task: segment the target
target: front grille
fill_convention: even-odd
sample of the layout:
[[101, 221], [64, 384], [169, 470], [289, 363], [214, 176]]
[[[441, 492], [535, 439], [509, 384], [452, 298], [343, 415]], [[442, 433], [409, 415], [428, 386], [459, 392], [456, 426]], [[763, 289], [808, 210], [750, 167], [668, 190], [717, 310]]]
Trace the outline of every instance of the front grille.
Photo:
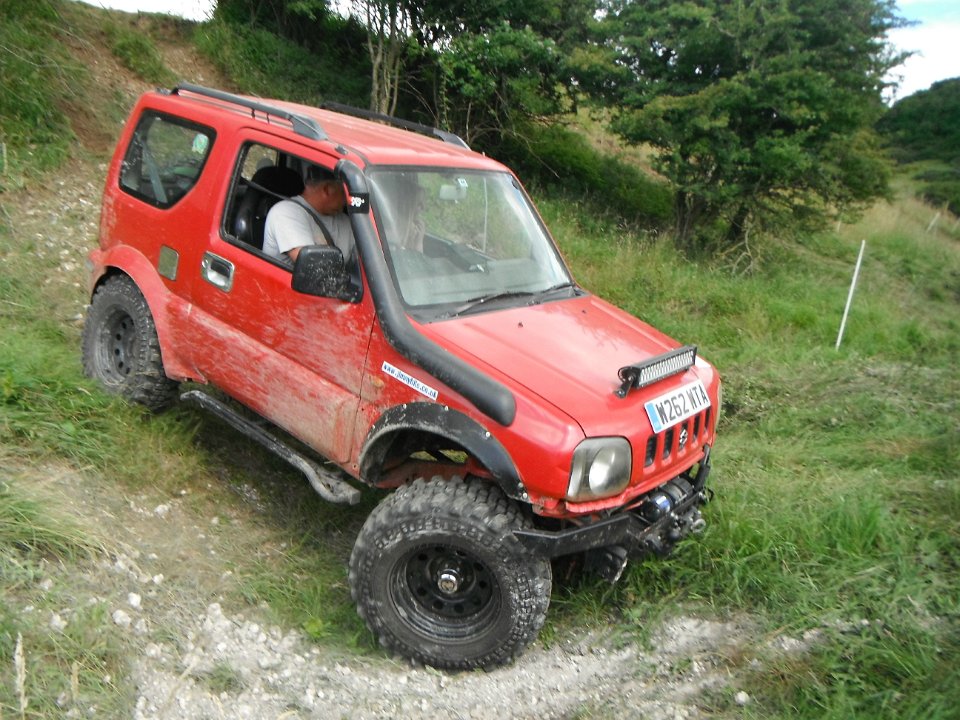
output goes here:
[[676, 456], [685, 452], [691, 448], [699, 446], [710, 425], [711, 409], [710, 407], [681, 423], [670, 428], [661, 433], [653, 435], [648, 439], [645, 450], [644, 467], [648, 468], [654, 465], [658, 459], [665, 462]]

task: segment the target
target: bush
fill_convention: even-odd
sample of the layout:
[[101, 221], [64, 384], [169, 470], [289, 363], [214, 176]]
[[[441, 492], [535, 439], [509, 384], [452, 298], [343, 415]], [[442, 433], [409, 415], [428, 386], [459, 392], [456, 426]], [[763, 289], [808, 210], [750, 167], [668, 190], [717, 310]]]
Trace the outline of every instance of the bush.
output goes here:
[[669, 222], [672, 216], [672, 193], [666, 183], [656, 181], [636, 167], [604, 154], [591, 147], [582, 133], [555, 124], [524, 127], [518, 134], [504, 138], [501, 146], [496, 151], [499, 158], [511, 166], [527, 182], [560, 191], [563, 195], [576, 195], [609, 209], [626, 220], [650, 226], [661, 226]]
[[960, 215], [960, 166], [942, 170], [929, 170], [918, 174], [916, 178], [924, 183], [920, 192], [923, 199], [936, 206], [944, 206], [956, 215]]
[[332, 100], [366, 107], [369, 97], [369, 69], [364, 62], [345, 63], [332, 49], [329, 55], [318, 55], [269, 31], [216, 19], [199, 27], [195, 36], [195, 41], [199, 49], [219, 66], [243, 92], [317, 105], [321, 100]]

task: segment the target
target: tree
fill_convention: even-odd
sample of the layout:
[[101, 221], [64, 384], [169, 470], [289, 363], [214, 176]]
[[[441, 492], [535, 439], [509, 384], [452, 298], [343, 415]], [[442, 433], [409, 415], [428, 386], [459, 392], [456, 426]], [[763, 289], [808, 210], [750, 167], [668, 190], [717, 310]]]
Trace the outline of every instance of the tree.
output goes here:
[[433, 3], [423, 2], [419, 7], [410, 7], [418, 42], [422, 47], [445, 46], [449, 41], [466, 33], [483, 34], [494, 30], [506, 23], [515, 28], [527, 28], [546, 39], [552, 40], [560, 45], [565, 45], [572, 41], [585, 39], [589, 21], [597, 10], [599, 0], [529, 0], [525, 2], [505, 2], [501, 0], [451, 0], [443, 3]]
[[946, 207], [956, 215], [960, 215], [960, 77], [936, 82], [928, 89], [906, 97], [897, 102], [881, 120], [878, 127], [892, 144], [891, 151], [896, 159], [903, 162], [929, 161], [916, 178], [921, 184], [918, 194], [932, 204]]
[[561, 99], [571, 84], [571, 75], [564, 71], [564, 47], [584, 38], [598, 0], [533, 0], [528, 3], [508, 3], [503, 0], [453, 0], [448, 3], [428, 3], [421, 0], [353, 0], [352, 11], [367, 26], [369, 55], [374, 69], [371, 108], [393, 114], [402, 90], [421, 101], [420, 109], [437, 123], [461, 133], [470, 140], [509, 131], [519, 119], [554, 114], [564, 108]]
[[817, 225], [834, 213], [852, 211], [886, 191], [888, 170], [871, 127], [882, 112], [883, 75], [903, 59], [891, 54], [884, 33], [899, 24], [892, 0], [696, 0], [616, 0], [608, 5], [595, 43], [577, 53], [574, 61], [585, 90], [618, 108], [612, 127], [630, 143], [648, 143], [656, 150], [656, 166], [676, 187], [675, 219], [678, 241], [687, 248], [716, 240], [731, 248], [746, 242], [752, 230]]
[[310, 45], [311, 32], [316, 32], [318, 22], [331, 13], [325, 0], [216, 0], [214, 16], [231, 22], [269, 30], [306, 47]]
[[399, 93], [400, 81], [411, 33], [413, 12], [410, 4], [402, 1], [388, 0], [353, 0], [353, 10], [367, 29], [367, 47], [371, 64], [371, 87], [370, 110], [391, 115], [395, 113]]
[[929, 89], [917, 92], [898, 101], [880, 121], [879, 128], [897, 143], [897, 152], [910, 159], [945, 160], [960, 164], [960, 77], [934, 83]]
[[441, 76], [439, 104], [440, 124], [457, 129], [471, 145], [482, 140], [488, 148], [504, 133], [514, 131], [524, 120], [556, 114], [564, 110], [563, 73], [563, 59], [554, 42], [543, 38], [528, 27], [518, 30], [505, 22], [491, 30], [481, 33], [467, 33], [453, 39], [448, 49], [438, 56]]

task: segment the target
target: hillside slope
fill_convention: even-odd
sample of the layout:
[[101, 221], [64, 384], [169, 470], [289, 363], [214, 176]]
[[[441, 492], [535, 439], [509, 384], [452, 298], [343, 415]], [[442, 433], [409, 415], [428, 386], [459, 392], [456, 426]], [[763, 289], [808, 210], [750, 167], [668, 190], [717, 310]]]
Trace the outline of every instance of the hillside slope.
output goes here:
[[[694, 263], [674, 250], [669, 238], [632, 231], [619, 217], [564, 197], [537, 200], [580, 282], [683, 341], [695, 342], [723, 373], [727, 398], [712, 480], [718, 500], [706, 508], [708, 531], [665, 561], [636, 564], [615, 588], [563, 574], [542, 640], [512, 666], [489, 673], [445, 675], [392, 660], [377, 648], [352, 609], [345, 568], [354, 536], [379, 495], [369, 492], [359, 508], [331, 508], [316, 498], [301, 477], [197, 410], [179, 407], [156, 417], [107, 396], [79, 373], [79, 334], [87, 299], [84, 257], [95, 244], [105, 165], [124, 114], [138, 94], [158, 83], [137, 72], [235, 89], [191, 47], [188, 25], [169, 20], [74, 7], [62, 43], [85, 69], [65, 107], [77, 138], [65, 165], [12, 182], [0, 198], [0, 661], [0, 716], [144, 718], [273, 717], [683, 718], [716, 717], [957, 718], [960, 671], [950, 659], [960, 652], [960, 479], [960, 383], [955, 360], [960, 348], [960, 235], [956, 218], [912, 199], [910, 179], [901, 178], [898, 203], [877, 205], [862, 222], [798, 242], [759, 238], [747, 254]], [[833, 348], [858, 248], [865, 238], [868, 247], [843, 345]], [[115, 47], [120, 27], [140, 38], [137, 57], [160, 56], [148, 72]]]
[[[35, 503], [53, 523], [83, 538], [80, 556], [48, 549], [45, 556], [5, 556], [0, 637], [4, 666], [12, 664], [16, 644], [25, 657], [23, 684], [5, 682], [0, 690], [0, 709], [12, 715], [27, 707], [27, 714], [129, 718], [402, 717], [567, 717], [580, 713], [617, 717], [696, 717], [697, 691], [727, 684], [724, 658], [748, 626], [680, 616], [666, 620], [648, 649], [620, 641], [608, 628], [554, 629], [549, 645], [538, 644], [514, 666], [490, 673], [450, 677], [400, 664], [375, 650], [352, 611], [332, 633], [319, 625], [298, 628], [267, 605], [248, 605], [244, 598], [259, 595], [258, 582], [299, 583], [303, 577], [275, 578], [274, 574], [315, 571], [314, 561], [290, 560], [296, 553], [327, 555], [324, 580], [330, 584], [316, 596], [349, 607], [344, 573], [350, 545], [366, 511], [324, 508], [300, 478], [210, 419], [181, 408], [154, 419], [108, 398], [89, 399], [100, 392], [79, 378], [77, 349], [86, 302], [85, 255], [96, 244], [102, 180], [118, 126], [117, 117], [93, 109], [129, 104], [151, 85], [123, 66], [91, 24], [99, 17], [149, 35], [173, 76], [226, 89], [231, 85], [185, 42], [180, 25], [161, 19], [83, 9], [80, 16], [90, 36], [75, 35], [69, 47], [89, 73], [86, 94], [67, 109], [77, 140], [72, 159], [52, 174], [1, 195], [4, 242], [0, 281], [5, 288], [3, 335], [10, 344], [0, 361], [4, 400], [0, 421], [7, 432], [0, 440], [0, 504]], [[289, 523], [297, 512], [313, 516]]]

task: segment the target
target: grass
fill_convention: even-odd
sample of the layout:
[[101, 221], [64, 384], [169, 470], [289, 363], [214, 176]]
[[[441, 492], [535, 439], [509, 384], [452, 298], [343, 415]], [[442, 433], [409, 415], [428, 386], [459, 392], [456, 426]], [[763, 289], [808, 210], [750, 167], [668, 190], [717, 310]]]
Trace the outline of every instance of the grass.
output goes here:
[[83, 83], [86, 71], [66, 50], [63, 43], [64, 35], [59, 3], [46, 0], [7, 0], [0, 7], [0, 166], [0, 193], [6, 188], [21, 186], [27, 177], [35, 178], [45, 171], [55, 168], [67, 158], [73, 134], [64, 110], [66, 104], [77, 96], [77, 85]]
[[299, 628], [315, 641], [331, 646], [374, 648], [374, 643], [354, 610], [347, 582], [347, 565], [353, 541], [381, 493], [368, 491], [357, 507], [340, 507], [323, 502], [300, 475], [259, 447], [252, 447], [242, 438], [227, 430], [216, 421], [204, 421], [198, 434], [198, 444], [205, 449], [206, 461], [214, 466], [230, 466], [231, 488], [254, 499], [259, 517], [255, 521], [268, 528], [269, 545], [256, 549], [231, 568], [238, 578], [238, 596], [249, 606], [266, 606], [275, 621]]
[[245, 92], [268, 97], [281, 97], [294, 101], [316, 105], [329, 100], [365, 107], [369, 96], [369, 71], [365, 61], [346, 63], [331, 43], [328, 56], [321, 57], [268, 31], [243, 24], [215, 20], [198, 27], [195, 37], [197, 47]]
[[[799, 635], [828, 623], [817, 646], [801, 658], [767, 658], [758, 670], [749, 670], [747, 687], [757, 700], [747, 717], [959, 717], [960, 710], [947, 699], [960, 693], [960, 674], [948, 659], [960, 652], [960, 585], [957, 572], [960, 444], [960, 380], [955, 367], [960, 249], [950, 232], [926, 230], [934, 210], [906, 197], [893, 207], [877, 206], [860, 224], [792, 246], [769, 241], [755, 273], [744, 277], [705, 262], [689, 263], [661, 238], [625, 237], [603, 246], [576, 209], [546, 203], [549, 218], [571, 263], [587, 286], [684, 341], [695, 341], [724, 374], [727, 403], [715, 456], [717, 501], [706, 513], [710, 528], [700, 542], [685, 544], [669, 560], [646, 562], [632, 568], [614, 600], [644, 624], [670, 601], [723, 615], [747, 612], [773, 630]], [[836, 352], [834, 343], [859, 241], [867, 239], [867, 254], [843, 345]], [[731, 697], [715, 698], [717, 712], [740, 714]], [[589, 603], [581, 593], [564, 604]]]
[[[666, 559], [635, 564], [617, 587], [570, 581], [558, 586], [544, 638], [549, 642], [574, 626], [613, 623], [619, 635], [639, 638], [679, 609], [702, 616], [749, 616], [768, 636], [817, 637], [807, 652], [783, 654], [757, 643], [729, 662], [753, 702], [741, 708], [727, 689], [702, 698], [716, 717], [811, 718], [959, 718], [960, 674], [953, 659], [960, 655], [960, 412], [960, 381], [955, 364], [960, 338], [960, 237], [956, 223], [932, 222], [937, 210], [914, 199], [913, 180], [899, 177], [896, 204], [875, 206], [859, 223], [795, 243], [768, 238], [754, 246], [750, 274], [734, 259], [688, 259], [658, 232], [639, 229], [592, 205], [544, 194], [537, 203], [582, 284], [684, 342], [695, 342], [724, 376], [726, 405], [714, 459], [716, 502], [706, 508], [708, 531]], [[99, 477], [122, 493], [144, 493], [162, 499], [189, 487], [185, 508], [194, 518], [224, 517], [209, 535], [220, 551], [208, 572], [233, 571], [224, 603], [267, 607], [278, 623], [300, 628], [318, 643], [376, 652], [349, 599], [345, 567], [353, 537], [378, 497], [371, 492], [359, 508], [332, 508], [319, 501], [295, 473], [196, 411], [181, 407], [156, 417], [104, 395], [79, 373], [77, 325], [70, 319], [83, 301], [83, 289], [51, 281], [61, 261], [29, 233], [18, 232], [8, 220], [15, 197], [4, 194], [0, 218], [0, 459], [5, 467], [38, 468], [54, 462]], [[24, 681], [0, 684], [0, 715], [20, 716], [22, 691], [29, 717], [51, 717], [96, 703], [102, 715], [122, 715], [133, 691], [121, 681], [125, 643], [113, 630], [105, 603], [78, 604], [63, 632], [51, 632], [50, 615], [73, 605], [83, 591], [69, 582], [89, 571], [102, 543], [21, 474], [0, 477], [0, 662], [6, 678], [22, 649]], [[61, 162], [70, 144], [49, 147], [40, 128], [14, 154], [18, 186]], [[868, 246], [843, 345], [833, 348], [857, 252], [864, 238]], [[57, 5], [41, 3], [25, 22], [49, 39]], [[205, 680], [214, 692], [237, 687], [237, 672], [224, 664]], [[0, 112], [7, 145], [32, 119]], [[36, 107], [55, 108], [62, 99], [54, 73]], [[7, 22], [1, 46], [33, 47]]]
[[0, 711], [18, 712], [18, 717], [55, 717], [75, 707], [88, 707], [91, 700], [108, 715], [130, 705], [129, 689], [114, 682], [124, 671], [126, 661], [122, 642], [111, 632], [104, 603], [76, 605], [75, 588], [58, 571], [58, 565], [81, 563], [102, 553], [102, 543], [84, 530], [58, 504], [56, 495], [38, 490], [10, 471], [10, 458], [4, 458], [5, 471], [0, 476], [0, 575], [4, 592], [0, 596], [0, 664], [5, 670], [15, 668], [15, 681], [0, 683]]
[[103, 29], [109, 48], [116, 58], [128, 69], [145, 81], [162, 86], [174, 85], [177, 79], [173, 72], [166, 67], [159, 52], [150, 37], [143, 34], [141, 29], [116, 22], [112, 22], [105, 25]]

